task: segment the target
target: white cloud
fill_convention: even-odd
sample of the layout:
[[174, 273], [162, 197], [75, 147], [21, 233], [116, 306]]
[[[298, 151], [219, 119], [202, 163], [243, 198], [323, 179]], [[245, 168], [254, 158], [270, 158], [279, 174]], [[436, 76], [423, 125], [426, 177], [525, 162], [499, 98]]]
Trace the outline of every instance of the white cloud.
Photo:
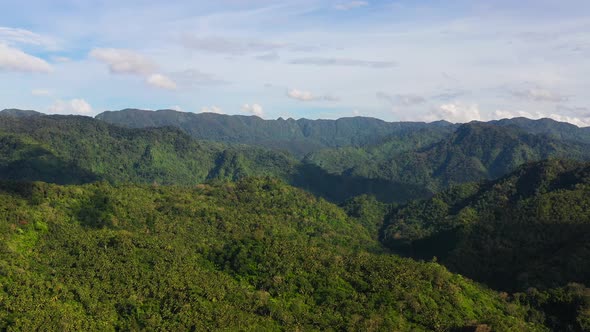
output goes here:
[[338, 10], [342, 10], [344, 11], [366, 6], [370, 4], [366, 1], [349, 1], [351, 2], [342, 3], [335, 5], [334, 8]]
[[315, 98], [311, 93], [311, 92], [306, 91], [302, 91], [295, 89], [290, 89], [287, 93], [287, 95], [291, 98], [296, 99], [302, 101], [308, 101], [315, 100]]
[[46, 89], [33, 89], [31, 92], [32, 95], [37, 96], [51, 96], [52, 92]]
[[254, 103], [256, 104], [249, 105], [251, 104], [244, 104], [242, 107], [242, 111], [248, 113], [261, 117], [265, 114], [261, 105]]
[[148, 84], [158, 88], [173, 90], [177, 88], [177, 87], [176, 83], [169, 78], [161, 74], [153, 74], [148, 77], [146, 81]]
[[201, 108], [201, 113], [209, 113], [224, 114], [223, 110], [219, 107], [217, 106], [205, 106]]
[[53, 69], [49, 63], [42, 59], [28, 54], [18, 49], [9, 46], [5, 44], [0, 43], [0, 70], [4, 70], [26, 72], [48, 73], [53, 71]]
[[66, 101], [59, 99], [54, 102], [47, 110], [47, 114], [67, 114], [90, 115], [94, 112], [90, 104], [83, 99], [74, 99]]
[[335, 97], [328, 95], [316, 96], [312, 94], [312, 93], [308, 91], [304, 91], [296, 89], [289, 89], [287, 92], [287, 96], [290, 98], [295, 99], [301, 101], [335, 101], [339, 100]]
[[423, 117], [422, 120], [427, 121], [431, 121], [444, 120], [455, 123], [464, 123], [476, 120], [480, 121], [482, 120], [482, 116], [480, 111], [478, 105], [475, 104], [467, 105], [459, 103], [450, 103], [441, 105], [437, 108], [433, 109], [430, 113]]
[[142, 55], [133, 51], [123, 49], [105, 48], [95, 48], [89, 54], [91, 57], [108, 65], [111, 73], [120, 74], [147, 75], [153, 72], [156, 67], [154, 63]]
[[521, 111], [496, 110], [493, 115], [497, 119], [509, 119], [519, 117], [523, 117], [531, 119], [535, 119], [548, 118], [555, 120], [555, 121], [566, 122], [576, 125], [580, 127], [586, 127], [590, 126], [590, 117], [582, 117], [570, 116], [552, 113], [533, 112]]
[[586, 127], [590, 126], [590, 118], [583, 118], [566, 116], [552, 113], [547, 116], [547, 117], [557, 121], [570, 123], [580, 127]]
[[145, 77], [145, 82], [151, 86], [163, 89], [172, 90], [177, 88], [177, 83], [167, 76], [155, 72], [157, 65], [143, 55], [133, 51], [124, 49], [104, 48], [94, 48], [89, 55], [91, 57], [108, 65], [110, 72], [114, 74], [125, 74], [141, 76]]
[[27, 30], [16, 28], [4, 27], [0, 27], [0, 41], [9, 44], [26, 44], [43, 47], [50, 50], [56, 50], [58, 47], [56, 41], [51, 38], [44, 36], [38, 34]]

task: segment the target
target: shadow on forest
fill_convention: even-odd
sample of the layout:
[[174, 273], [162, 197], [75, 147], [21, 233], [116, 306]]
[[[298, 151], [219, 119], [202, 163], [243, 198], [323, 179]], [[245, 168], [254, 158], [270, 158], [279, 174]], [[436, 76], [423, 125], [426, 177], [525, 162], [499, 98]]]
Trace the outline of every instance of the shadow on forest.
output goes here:
[[424, 187], [416, 185], [397, 182], [381, 179], [373, 179], [355, 176], [340, 175], [329, 173], [318, 166], [310, 164], [304, 164], [299, 167], [296, 174], [293, 178], [291, 184], [333, 202], [342, 202], [353, 197], [365, 194], [373, 195], [381, 202], [389, 202], [403, 203], [414, 199], [418, 199], [430, 197], [432, 193]]
[[0, 162], [0, 179], [4, 180], [19, 181], [39, 181], [64, 185], [73, 184], [81, 184], [93, 182], [101, 180], [101, 178], [95, 174], [78, 166], [73, 162], [65, 160], [56, 156], [51, 152], [43, 148], [36, 146], [28, 146], [25, 150], [13, 156], [7, 156], [14, 160]]
[[496, 290], [503, 291], [523, 291], [530, 287], [547, 288], [561, 287], [572, 282], [590, 284], [590, 265], [586, 263], [590, 257], [590, 224], [538, 223], [533, 224], [507, 221], [497, 222], [479, 223], [467, 229], [459, 228], [443, 231], [415, 241], [408, 245], [396, 244], [394, 240], [383, 243], [397, 254], [416, 259], [429, 261], [436, 257], [437, 261], [455, 273], [459, 273], [476, 281], [483, 283]]

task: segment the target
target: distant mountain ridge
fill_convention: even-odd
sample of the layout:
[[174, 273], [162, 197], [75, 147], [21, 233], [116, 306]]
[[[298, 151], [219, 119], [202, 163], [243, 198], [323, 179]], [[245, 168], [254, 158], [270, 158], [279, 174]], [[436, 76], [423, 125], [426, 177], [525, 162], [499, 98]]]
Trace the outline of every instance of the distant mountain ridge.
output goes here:
[[22, 117], [39, 116], [46, 115], [43, 113], [31, 110], [11, 109], [5, 109], [0, 111], [0, 115], [16, 117]]
[[405, 201], [412, 198], [428, 196], [429, 192], [419, 186], [411, 184], [397, 183], [382, 179], [371, 179], [353, 176], [330, 174], [319, 167], [302, 163], [288, 154], [253, 146], [196, 140], [177, 128], [171, 127], [132, 129], [113, 125], [90, 117], [78, 116], [49, 115], [28, 118], [8, 116], [0, 114], [0, 180], [39, 181], [62, 184], [79, 184], [103, 180], [116, 183], [155, 184], [189, 186], [213, 180], [231, 181], [254, 176], [269, 176], [278, 178], [330, 200], [339, 202], [357, 195], [370, 193], [385, 201]]
[[[98, 114], [95, 118], [114, 124], [134, 128], [141, 128], [171, 126], [179, 128], [195, 138], [224, 142], [256, 145], [268, 148], [288, 151], [301, 159], [309, 153], [328, 148], [355, 147], [378, 145], [393, 137], [399, 137], [418, 130], [429, 130], [450, 134], [461, 125], [439, 120], [431, 123], [419, 122], [387, 122], [376, 118], [362, 117], [341, 118], [336, 120], [283, 119], [265, 120], [255, 116], [229, 115], [210, 113], [192, 113], [169, 110], [152, 111], [133, 109], [126, 109], [119, 111], [109, 111]], [[545, 135], [558, 139], [590, 144], [590, 127], [580, 128], [574, 125], [545, 118], [537, 120], [522, 118], [489, 121], [488, 124], [504, 127], [516, 127], [530, 134]]]
[[384, 138], [394, 135], [429, 127], [446, 128], [449, 133], [457, 126], [445, 121], [440, 121], [432, 123], [414, 122], [388, 122], [374, 118], [363, 117], [343, 118], [335, 120], [284, 119], [272, 120], [265, 120], [255, 116], [229, 115], [210, 113], [192, 113], [169, 110], [150, 111], [134, 109], [126, 109], [121, 111], [109, 111], [96, 115], [97, 119], [114, 124], [134, 128], [141, 128], [171, 126], [179, 128], [195, 138], [232, 143], [237, 143], [255, 145], [273, 149], [286, 150], [297, 156], [301, 157], [308, 153], [325, 148], [348, 146], [360, 146], [380, 143]]
[[[37, 180], [60, 183], [85, 183], [101, 179], [118, 182], [176, 184], [184, 185], [214, 179], [236, 180], [243, 177], [266, 175], [277, 177], [320, 196], [337, 202], [362, 194], [372, 194], [382, 201], [404, 202], [409, 199], [425, 197], [455, 184], [497, 178], [512, 171], [524, 163], [553, 158], [571, 159], [583, 161], [590, 160], [590, 145], [584, 142], [584, 136], [571, 134], [585, 129], [549, 120], [520, 119], [486, 123], [476, 122], [455, 126], [446, 122], [427, 123], [392, 123], [370, 118], [348, 118], [337, 120], [263, 120], [257, 117], [183, 113], [169, 110], [155, 112], [134, 110], [105, 113], [94, 118], [79, 116], [31, 116], [42, 114], [12, 110], [0, 112], [0, 131], [4, 150], [0, 160], [4, 179]], [[99, 120], [104, 114], [125, 119], [124, 123], [140, 119], [132, 128]], [[187, 123], [195, 134], [191, 135], [177, 124]], [[550, 128], [558, 134], [549, 134]]]
[[547, 118], [545, 118], [534, 120], [522, 117], [515, 118], [490, 121], [487, 123], [500, 126], [511, 126], [519, 128], [533, 134], [544, 134], [555, 138], [586, 143], [590, 143], [590, 127], [579, 127], [570, 123], [562, 122]]
[[396, 138], [392, 138], [380, 145], [370, 147], [327, 149], [312, 153], [305, 158], [305, 162], [317, 165], [334, 174], [344, 174], [370, 178], [378, 178], [415, 184], [423, 186], [434, 192], [454, 184], [497, 178], [512, 171], [524, 163], [552, 158], [580, 160], [590, 160], [590, 145], [582, 142], [561, 140], [547, 135], [532, 134], [513, 126], [504, 127], [486, 123], [473, 122], [461, 125], [454, 133], [442, 135], [431, 130], [414, 133], [416, 137], [406, 136], [400, 141]]

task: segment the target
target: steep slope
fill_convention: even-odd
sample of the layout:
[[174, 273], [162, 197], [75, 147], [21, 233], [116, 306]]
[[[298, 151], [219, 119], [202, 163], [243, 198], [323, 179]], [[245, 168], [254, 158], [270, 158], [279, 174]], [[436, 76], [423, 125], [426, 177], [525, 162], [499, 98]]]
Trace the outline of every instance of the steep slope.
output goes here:
[[360, 194], [372, 194], [385, 201], [405, 202], [409, 199], [428, 196], [429, 192], [420, 186], [399, 182], [342, 175], [328, 174], [320, 168], [302, 164], [287, 154], [255, 147], [195, 140], [178, 129], [169, 127], [140, 129], [131, 129], [115, 126], [89, 117], [71, 116], [42, 116], [27, 118], [0, 115], [0, 179], [13, 180], [43, 181], [64, 184], [77, 184], [103, 180], [115, 183], [134, 183], [192, 185], [210, 180], [233, 180], [248, 176], [272, 175], [328, 199], [339, 202]]
[[397, 209], [387, 218], [384, 233], [384, 240], [390, 247], [414, 256], [429, 259], [436, 256], [453, 270], [499, 288], [509, 289], [544, 288], [562, 286], [569, 282], [590, 283], [590, 266], [586, 263], [590, 258], [590, 245], [587, 240], [590, 236], [590, 165], [553, 160], [523, 166], [513, 173], [494, 182], [461, 185], [436, 195], [429, 200], [413, 202]]
[[498, 289], [527, 292], [516, 296], [519, 301], [538, 309], [544, 322], [554, 331], [590, 331], [590, 289], [583, 285], [590, 285], [590, 242], [590, 164], [582, 164], [552, 160], [524, 166], [513, 173], [497, 181], [478, 184], [468, 184], [452, 188], [424, 201], [417, 201], [393, 210], [386, 219], [382, 235], [383, 242], [393, 250], [413, 257], [429, 260], [435, 258], [452, 270]]
[[533, 135], [513, 127], [504, 127], [481, 123], [471, 123], [460, 126], [452, 135], [445, 135], [431, 130], [424, 132], [417, 131], [405, 137], [402, 141], [414, 149], [401, 147], [396, 139], [374, 147], [366, 147], [358, 149], [349, 149], [324, 150], [310, 155], [304, 160], [338, 174], [343, 174], [415, 184], [428, 188], [434, 192], [453, 184], [497, 178], [513, 170], [523, 163], [551, 158], [562, 158], [580, 160], [590, 160], [590, 145], [574, 142], [560, 140], [543, 135]]
[[488, 123], [500, 126], [507, 126], [516, 127], [526, 131], [526, 132], [534, 134], [541, 134], [564, 140], [590, 144], [590, 127], [581, 128], [569, 123], [560, 122], [546, 118], [537, 120], [533, 120], [521, 117], [517, 118], [507, 119], [492, 121]]
[[545, 330], [542, 326], [525, 321], [526, 308], [432, 263], [421, 263], [381, 253], [379, 243], [371, 239], [366, 230], [335, 206], [274, 180], [248, 179], [241, 182], [191, 188], [156, 186], [111, 186], [105, 183], [65, 187], [44, 184], [0, 183], [0, 328], [11, 330], [55, 330], [68, 331], [91, 330], [293, 330], [432, 331], [465, 330], [524, 331]]
[[[229, 147], [211, 142], [198, 142], [175, 128], [158, 128], [141, 130], [125, 129], [86, 117], [74, 116], [42, 116], [27, 118], [1, 116], [0, 127], [0, 139], [3, 143], [0, 158], [2, 172], [0, 176], [5, 179], [26, 180], [40, 180], [58, 183], [83, 183], [99, 179], [117, 182], [174, 184], [195, 184], [211, 178], [222, 179], [236, 179], [244, 176], [270, 174], [284, 178], [293, 170], [295, 161], [284, 155], [250, 147]], [[62, 177], [72, 172], [71, 176]], [[85, 176], [75, 176], [80, 173]]]
[[169, 110], [149, 111], [133, 109], [100, 113], [96, 118], [110, 123], [133, 128], [143, 128], [169, 126], [179, 128], [195, 138], [234, 143], [257, 145], [274, 149], [285, 150], [299, 157], [303, 157], [307, 153], [328, 147], [353, 146], [359, 146], [378, 143], [386, 137], [418, 129], [432, 127], [453, 129], [454, 125], [444, 122], [439, 122], [430, 124], [405, 122], [391, 123], [372, 118], [357, 117], [353, 118], [343, 118], [336, 120], [281, 119], [275, 120], [266, 120], [253, 116], [226, 115], [210, 113], [202, 113], [198, 114]]

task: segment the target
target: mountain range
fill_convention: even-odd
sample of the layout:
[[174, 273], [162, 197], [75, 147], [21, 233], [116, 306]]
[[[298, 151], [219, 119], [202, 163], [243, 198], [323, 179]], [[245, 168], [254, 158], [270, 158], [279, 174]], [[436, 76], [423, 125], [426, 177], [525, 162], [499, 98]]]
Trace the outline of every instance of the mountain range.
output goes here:
[[589, 247], [590, 130], [551, 120], [515, 119], [461, 124], [388, 122], [362, 117], [333, 120], [265, 120], [253, 117], [159, 111], [126, 110], [102, 113], [95, 117], [52, 115], [11, 109], [0, 112], [0, 284], [0, 329], [45, 329], [200, 330], [214, 329], [289, 330], [578, 331], [590, 330]]
[[[183, 185], [216, 179], [235, 180], [245, 176], [272, 175], [334, 201], [341, 201], [362, 194], [372, 194], [384, 201], [404, 202], [410, 199], [426, 197], [453, 184], [496, 178], [513, 170], [524, 163], [552, 158], [589, 160], [590, 154], [586, 137], [587, 128], [580, 128], [546, 119], [540, 120], [513, 119], [497, 122], [456, 125], [445, 122], [425, 123], [389, 123], [377, 119], [357, 117], [334, 120], [265, 120], [255, 117], [184, 113], [169, 110], [155, 111], [127, 110], [99, 114], [96, 118], [67, 116], [46, 116], [30, 111], [6, 110], [0, 113], [5, 119], [0, 125], [4, 140], [11, 141], [13, 150], [4, 157], [4, 172], [8, 177], [29, 180], [47, 180], [58, 183], [82, 182], [100, 179], [117, 182], [127, 181]], [[36, 173], [38, 168], [43, 168], [43, 176], [53, 176], [49, 180]], [[69, 179], [64, 173], [77, 174]]]

